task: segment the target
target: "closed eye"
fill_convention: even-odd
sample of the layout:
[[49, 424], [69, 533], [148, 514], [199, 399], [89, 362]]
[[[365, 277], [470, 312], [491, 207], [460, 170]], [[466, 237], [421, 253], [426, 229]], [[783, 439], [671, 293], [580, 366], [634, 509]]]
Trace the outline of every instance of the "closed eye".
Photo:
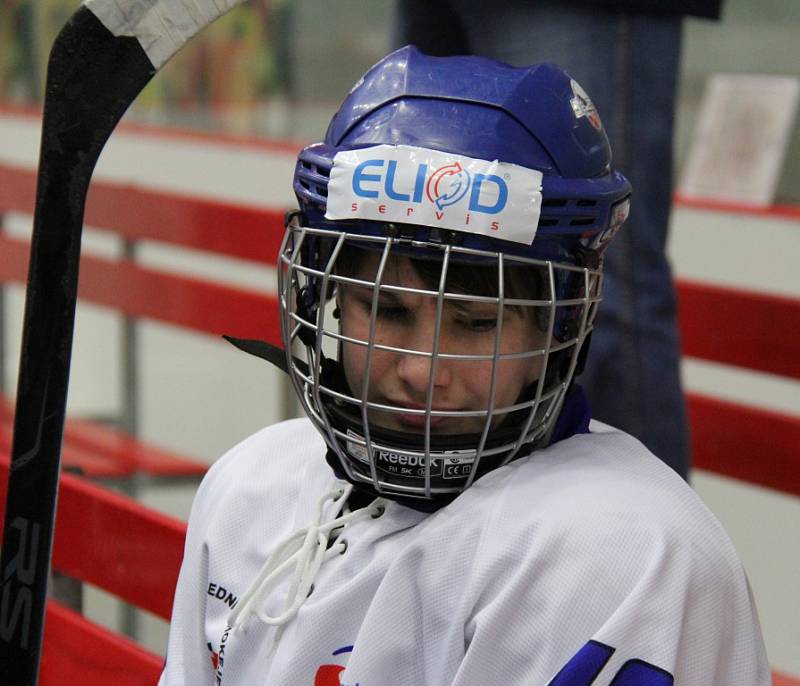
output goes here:
[[392, 304], [381, 304], [379, 301], [376, 315], [379, 319], [390, 320], [400, 320], [408, 316], [409, 312], [408, 308], [400, 305]]
[[451, 305], [452, 321], [459, 327], [468, 332], [478, 333], [492, 331], [498, 326], [497, 309], [493, 307], [478, 306], [470, 303], [460, 303], [456, 302]]
[[474, 332], [484, 332], [494, 330], [497, 325], [497, 318], [493, 316], [491, 317], [465, 318], [460, 318], [456, 320], [459, 325], [464, 328]]
[[[376, 318], [387, 321], [401, 320], [409, 316], [409, 309], [393, 298], [380, 298], [377, 305]], [[372, 299], [369, 293], [355, 295], [354, 299], [360, 309], [367, 315], [371, 315], [372, 309]]]

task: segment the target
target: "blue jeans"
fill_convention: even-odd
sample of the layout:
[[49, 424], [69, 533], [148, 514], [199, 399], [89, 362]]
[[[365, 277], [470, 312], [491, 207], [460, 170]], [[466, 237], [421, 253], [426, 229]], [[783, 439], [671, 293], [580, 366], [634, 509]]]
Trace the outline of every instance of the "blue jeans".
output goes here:
[[640, 438], [650, 449], [686, 479], [689, 466], [687, 417], [679, 373], [680, 349], [673, 282], [665, 251], [672, 187], [672, 136], [682, 22], [680, 16], [633, 14], [550, 0], [399, 0], [393, 37], [397, 45], [413, 43], [429, 54], [479, 54], [520, 66], [552, 60], [572, 75], [586, 89], [601, 114], [614, 154], [613, 166], [630, 178], [634, 191], [630, 219], [610, 247], [605, 258], [604, 302], [599, 309], [587, 366], [581, 378], [592, 405], [593, 416]]

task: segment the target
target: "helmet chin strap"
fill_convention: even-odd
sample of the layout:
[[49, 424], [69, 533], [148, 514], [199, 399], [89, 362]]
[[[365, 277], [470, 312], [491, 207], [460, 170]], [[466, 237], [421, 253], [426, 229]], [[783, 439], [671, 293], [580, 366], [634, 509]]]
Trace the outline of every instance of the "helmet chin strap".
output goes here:
[[[286, 354], [284, 349], [268, 342], [256, 339], [245, 339], [226, 335], [221, 336], [238, 349], [242, 351], [264, 360], [270, 363], [285, 373], [289, 372]], [[294, 358], [294, 362], [304, 373], [308, 372], [307, 364], [297, 358]]]

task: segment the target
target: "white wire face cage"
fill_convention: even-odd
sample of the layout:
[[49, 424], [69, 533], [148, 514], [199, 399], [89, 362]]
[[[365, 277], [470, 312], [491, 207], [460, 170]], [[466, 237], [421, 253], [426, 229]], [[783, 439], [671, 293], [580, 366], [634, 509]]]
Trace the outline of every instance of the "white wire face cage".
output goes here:
[[442, 499], [455, 497], [483, 474], [547, 444], [600, 301], [601, 269], [387, 235], [370, 235], [302, 226], [297, 216], [288, 223], [279, 260], [278, 278], [282, 333], [290, 378], [307, 415], [324, 437], [337, 469], [350, 481], [387, 497]]

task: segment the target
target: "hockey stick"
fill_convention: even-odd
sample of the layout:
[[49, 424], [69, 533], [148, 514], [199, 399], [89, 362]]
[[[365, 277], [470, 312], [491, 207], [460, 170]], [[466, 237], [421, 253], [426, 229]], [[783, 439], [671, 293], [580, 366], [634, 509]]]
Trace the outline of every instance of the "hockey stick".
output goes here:
[[0, 566], [0, 673], [4, 685], [25, 686], [37, 684], [45, 612], [76, 301], [84, 204], [92, 172], [105, 142], [132, 101], [163, 64], [196, 33], [243, 0], [86, 0], [64, 27], [53, 45], [49, 58], [40, 155], [11, 460]]

